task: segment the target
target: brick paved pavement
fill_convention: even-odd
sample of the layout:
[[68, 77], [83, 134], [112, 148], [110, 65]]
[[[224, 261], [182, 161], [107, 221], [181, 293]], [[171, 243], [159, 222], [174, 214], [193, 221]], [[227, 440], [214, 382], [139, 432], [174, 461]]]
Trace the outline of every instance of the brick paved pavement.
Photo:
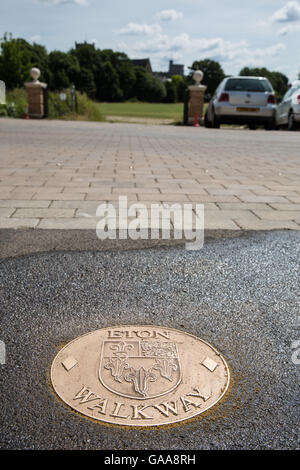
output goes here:
[[0, 228], [93, 229], [96, 225], [96, 206], [103, 201], [116, 201], [119, 195], [127, 195], [130, 201], [150, 202], [196, 202], [205, 204], [205, 229], [258, 230], [281, 229], [300, 229], [300, 133], [255, 131], [226, 129], [214, 130], [168, 126], [150, 126], [122, 124], [50, 121], [29, 121], [0, 119]]

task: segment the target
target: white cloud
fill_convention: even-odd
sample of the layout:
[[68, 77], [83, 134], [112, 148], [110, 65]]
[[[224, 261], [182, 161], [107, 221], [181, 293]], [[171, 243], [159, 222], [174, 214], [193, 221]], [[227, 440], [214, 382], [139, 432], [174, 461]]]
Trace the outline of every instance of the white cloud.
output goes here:
[[300, 20], [300, 3], [296, 1], [289, 1], [285, 6], [275, 12], [271, 17], [271, 21], [282, 23], [294, 22]]
[[130, 54], [139, 57], [146, 54], [151, 56], [151, 60], [154, 63], [166, 64], [169, 59], [184, 62], [185, 58], [190, 56], [192, 50], [193, 60], [199, 59], [210, 58], [221, 62], [232, 73], [238, 71], [244, 66], [265, 66], [266, 60], [278, 57], [285, 48], [284, 44], [280, 43], [267, 47], [254, 49], [245, 41], [233, 42], [227, 41], [220, 37], [210, 38], [192, 38], [186, 33], [171, 37], [165, 34], [160, 33], [150, 39], [136, 43], [130, 48], [124, 47], [124, 50], [130, 50]]
[[298, 31], [300, 31], [300, 24], [288, 24], [280, 29], [278, 33], [280, 36], [284, 36], [291, 32]]
[[119, 34], [126, 35], [142, 35], [146, 34], [147, 35], [156, 34], [161, 32], [161, 28], [158, 24], [154, 24], [150, 25], [148, 24], [128, 23], [126, 27], [119, 29]]
[[180, 52], [184, 53], [193, 51], [194, 56], [200, 53], [212, 54], [231, 59], [240, 56], [252, 56], [257, 57], [272, 56], [277, 54], [283, 50], [285, 46], [281, 43], [265, 48], [251, 49], [246, 41], [232, 42], [226, 41], [220, 37], [212, 38], [192, 38], [186, 33], [173, 37], [162, 34], [158, 34], [150, 40], [141, 42], [136, 44], [135, 49], [144, 52], [150, 52], [154, 53], [163, 51], [168, 52]]
[[206, 51], [214, 49], [222, 42], [222, 38], [216, 38], [208, 39], [204, 38], [198, 39], [194, 39], [190, 38], [188, 34], [184, 33], [183, 34], [176, 36], [172, 38], [164, 34], [158, 34], [154, 37], [149, 40], [140, 42], [135, 45], [135, 49], [144, 52], [152, 52], [152, 53], [164, 51], [165, 52], [187, 51], [194, 50], [196, 53], [200, 51]]
[[85, 6], [89, 5], [87, 0], [37, 0], [41, 3], [47, 4], [50, 5], [56, 5], [71, 4], [75, 4]]
[[171, 21], [179, 19], [183, 17], [183, 14], [180, 12], [173, 9], [169, 9], [171, 10], [163, 10], [159, 12], [156, 14], [156, 18], [163, 21]]

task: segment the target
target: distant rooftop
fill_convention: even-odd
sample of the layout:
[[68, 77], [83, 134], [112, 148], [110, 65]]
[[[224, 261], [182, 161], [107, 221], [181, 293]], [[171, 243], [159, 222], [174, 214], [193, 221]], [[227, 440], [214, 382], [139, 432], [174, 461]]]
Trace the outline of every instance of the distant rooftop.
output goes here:
[[149, 58], [144, 58], [146, 59], [133, 59], [131, 60], [134, 66], [138, 66], [143, 67], [150, 73], [152, 73], [152, 70], [151, 63]]

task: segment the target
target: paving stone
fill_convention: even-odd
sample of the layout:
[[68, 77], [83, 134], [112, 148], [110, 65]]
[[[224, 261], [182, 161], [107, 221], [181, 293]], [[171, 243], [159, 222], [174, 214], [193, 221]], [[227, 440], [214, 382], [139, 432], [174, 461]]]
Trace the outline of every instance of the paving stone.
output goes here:
[[236, 220], [236, 222], [240, 228], [247, 230], [278, 230], [283, 229], [296, 230], [300, 230], [300, 225], [292, 221], [276, 220], [260, 220], [253, 222], [252, 217], [250, 220], [246, 218], [244, 219], [240, 218]]
[[265, 195], [267, 196], [246, 195], [239, 195], [239, 198], [244, 202], [253, 202], [272, 203], [283, 203], [288, 201], [283, 197], [279, 196], [275, 196], [269, 195], [271, 196]]
[[[283, 212], [290, 211], [300, 211], [300, 204], [294, 203], [296, 204], [281, 204], [271, 203], [270, 206], [274, 209], [280, 211], [285, 211]], [[262, 208], [263, 210], [266, 208]], [[260, 209], [258, 208], [257, 208], [258, 210]]]
[[252, 219], [254, 222], [259, 220], [259, 219], [252, 211], [240, 210], [222, 210], [219, 212], [207, 210], [205, 210], [205, 218], [206, 220], [210, 220], [211, 218], [232, 219], [238, 219], [243, 218]]
[[300, 203], [300, 196], [287, 196], [288, 202], [292, 202], [297, 204]]
[[[87, 193], [85, 199], [88, 201], [108, 201], [115, 202], [119, 200], [119, 194], [114, 194], [98, 192], [94, 192], [90, 193]], [[137, 195], [135, 194], [129, 193], [131, 194], [127, 194], [127, 197], [128, 201], [137, 201]]]
[[15, 212], [15, 208], [13, 207], [0, 207], [0, 218], [9, 217]]
[[96, 209], [101, 201], [97, 202], [98, 201], [93, 201], [73, 200], [55, 200], [53, 201], [52, 201], [50, 206], [51, 208], [64, 209], [72, 209], [85, 210], [92, 209], [90, 208]]
[[273, 209], [273, 204], [269, 205], [265, 203], [245, 203], [239, 202], [235, 203], [219, 202], [217, 204], [221, 210], [234, 210], [232, 211], [238, 210], [238, 211], [242, 210], [249, 211], [260, 210], [265, 211], [267, 210], [272, 211]]
[[36, 228], [39, 222], [39, 219], [31, 218], [19, 218], [21, 219], [13, 218], [1, 217], [0, 220], [0, 228], [3, 229], [13, 229], [30, 228]]
[[50, 206], [51, 202], [50, 200], [37, 201], [35, 200], [14, 200], [8, 199], [10, 200], [0, 200], [0, 207], [5, 207], [26, 208], [33, 208], [31, 207], [38, 208], [46, 208]]
[[97, 224], [100, 219], [95, 217], [82, 217], [80, 218], [43, 218], [40, 222], [38, 226], [39, 229], [48, 229], [69, 230], [76, 229], [85, 230], [89, 230], [91, 229], [96, 230]]
[[66, 218], [74, 216], [75, 210], [73, 209], [66, 209], [46, 208], [21, 208], [16, 210], [12, 217], [21, 218], [62, 218], [60, 217]]
[[279, 221], [292, 220], [299, 219], [300, 217], [300, 211], [286, 211], [282, 210], [264, 211], [259, 211], [255, 210], [254, 213], [261, 219], [266, 221], [269, 220], [275, 220]]
[[[57, 201], [70, 201], [74, 200], [76, 201], [81, 200], [83, 201], [85, 199], [86, 195], [86, 193], [58, 193], [54, 194], [48, 194], [52, 200]], [[46, 194], [41, 196], [39, 195], [35, 195], [34, 198], [35, 199], [37, 200], [42, 199], [47, 196]]]

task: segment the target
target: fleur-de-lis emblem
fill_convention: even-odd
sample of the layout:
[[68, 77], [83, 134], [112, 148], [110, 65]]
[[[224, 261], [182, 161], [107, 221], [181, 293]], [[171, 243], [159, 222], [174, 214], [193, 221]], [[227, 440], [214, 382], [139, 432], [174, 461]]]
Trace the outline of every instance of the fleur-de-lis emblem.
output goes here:
[[121, 359], [126, 358], [128, 357], [128, 353], [133, 349], [133, 345], [131, 344], [127, 344], [123, 341], [118, 343], [115, 345], [113, 345], [109, 348], [113, 351], [113, 355], [118, 357]]
[[148, 393], [149, 383], [157, 380], [157, 376], [152, 372], [151, 373], [152, 368], [147, 370], [143, 367], [139, 368], [140, 369], [135, 369], [131, 367], [129, 372], [125, 374], [125, 380], [128, 382], [132, 382], [134, 387], [135, 391], [141, 395], [145, 398], [148, 398]]
[[171, 381], [173, 380], [172, 373], [177, 370], [177, 364], [175, 364], [173, 359], [163, 358], [156, 358], [156, 363], [153, 367], [153, 369], [161, 371], [160, 372], [162, 377], [163, 377]]
[[133, 346], [124, 342], [119, 343], [111, 346], [110, 348], [113, 352], [114, 357], [112, 357], [104, 367], [105, 369], [110, 370], [112, 375], [115, 379], [117, 381], [121, 383], [123, 379], [123, 371], [129, 368], [129, 363], [125, 362], [128, 357], [128, 352], [132, 350]]

